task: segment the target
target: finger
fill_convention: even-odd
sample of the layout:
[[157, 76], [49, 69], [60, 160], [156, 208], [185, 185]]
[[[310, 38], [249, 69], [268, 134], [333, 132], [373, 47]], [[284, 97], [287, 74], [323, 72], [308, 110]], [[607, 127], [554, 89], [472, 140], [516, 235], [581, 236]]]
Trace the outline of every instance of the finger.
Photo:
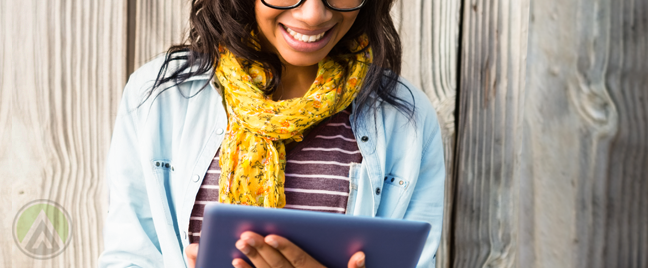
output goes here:
[[274, 235], [267, 235], [264, 240], [266, 244], [271, 246], [280, 252], [292, 265], [297, 268], [306, 267], [325, 267], [300, 248], [287, 239], [280, 236]]
[[265, 243], [264, 238], [256, 233], [250, 232], [246, 232], [241, 235], [241, 240], [245, 241], [249, 245], [253, 247], [261, 258], [271, 267], [293, 267], [290, 263], [279, 251]]
[[254, 242], [250, 242], [249, 238], [248, 240], [238, 240], [235, 245], [237, 249], [247, 256], [254, 266], [258, 268], [269, 268], [272, 267], [268, 265], [261, 255], [259, 255], [257, 251], [250, 243], [256, 243]]
[[359, 251], [360, 252], [356, 252], [350, 259], [348, 263], [348, 268], [365, 268], [365, 255], [363, 252]]
[[185, 249], [185, 253], [187, 257], [188, 261], [188, 267], [190, 268], [194, 268], [195, 266], [198, 250], [198, 243], [192, 243]]
[[238, 258], [237, 258], [233, 260], [232, 265], [236, 268], [252, 268], [249, 264], [242, 259]]

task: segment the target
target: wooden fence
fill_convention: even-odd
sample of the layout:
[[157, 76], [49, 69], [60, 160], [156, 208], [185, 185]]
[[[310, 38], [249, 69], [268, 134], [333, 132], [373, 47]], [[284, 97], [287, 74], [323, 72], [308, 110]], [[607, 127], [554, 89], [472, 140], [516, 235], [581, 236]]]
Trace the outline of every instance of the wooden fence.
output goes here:
[[[439, 267], [648, 267], [648, 85], [648, 0], [399, 0], [391, 11], [404, 44], [404, 76], [427, 94], [437, 110], [443, 132], [447, 169], [444, 233], [437, 257]], [[107, 206], [104, 165], [118, 102], [129, 73], [173, 44], [181, 41], [187, 25], [188, 7], [187, 0], [126, 0], [104, 1], [80, 0], [24, 1], [0, 1], [0, 118], [0, 214], [5, 216], [0, 222], [0, 267], [95, 267], [102, 248], [101, 230]], [[62, 255], [40, 261], [25, 254], [14, 243], [14, 219], [25, 205], [36, 199], [51, 199], [67, 210], [71, 218], [71, 241]]]

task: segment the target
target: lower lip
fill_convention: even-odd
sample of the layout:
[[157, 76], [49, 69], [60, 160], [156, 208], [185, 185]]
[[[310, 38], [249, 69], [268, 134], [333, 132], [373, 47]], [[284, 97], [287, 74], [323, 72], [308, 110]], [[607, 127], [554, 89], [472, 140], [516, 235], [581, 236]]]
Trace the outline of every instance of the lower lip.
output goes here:
[[332, 36], [332, 29], [334, 28], [329, 29], [321, 39], [315, 42], [306, 43], [306, 42], [299, 41], [293, 38], [286, 30], [281, 24], [279, 27], [286, 42], [293, 50], [300, 52], [313, 52], [323, 48], [327, 45]]

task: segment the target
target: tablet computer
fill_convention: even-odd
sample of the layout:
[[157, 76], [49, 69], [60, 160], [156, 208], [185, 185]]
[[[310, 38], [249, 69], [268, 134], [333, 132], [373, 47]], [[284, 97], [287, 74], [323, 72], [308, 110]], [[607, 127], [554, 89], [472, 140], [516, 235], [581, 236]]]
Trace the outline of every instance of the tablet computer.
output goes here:
[[252, 264], [234, 245], [244, 231], [252, 231], [262, 235], [275, 234], [286, 238], [301, 248], [326, 267], [347, 267], [348, 260], [356, 251], [363, 251], [366, 255], [366, 267], [414, 268], [417, 264], [431, 226], [426, 222], [353, 216], [322, 212], [315, 212], [287, 209], [275, 209], [214, 203], [205, 207], [196, 268], [221, 267], [231, 267], [233, 258], [241, 258]]

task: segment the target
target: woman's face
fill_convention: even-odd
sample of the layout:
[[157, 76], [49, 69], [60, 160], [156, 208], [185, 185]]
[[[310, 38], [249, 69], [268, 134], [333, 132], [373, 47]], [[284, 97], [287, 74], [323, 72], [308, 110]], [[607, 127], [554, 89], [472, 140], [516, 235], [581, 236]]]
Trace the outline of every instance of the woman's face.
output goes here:
[[283, 63], [295, 66], [311, 66], [316, 64], [324, 58], [348, 31], [354, 23], [359, 11], [341, 12], [328, 9], [321, 0], [307, 0], [298, 7], [287, 10], [280, 10], [268, 7], [259, 0], [256, 0], [255, 10], [256, 18], [261, 34], [261, 39], [264, 45], [279, 56]]

